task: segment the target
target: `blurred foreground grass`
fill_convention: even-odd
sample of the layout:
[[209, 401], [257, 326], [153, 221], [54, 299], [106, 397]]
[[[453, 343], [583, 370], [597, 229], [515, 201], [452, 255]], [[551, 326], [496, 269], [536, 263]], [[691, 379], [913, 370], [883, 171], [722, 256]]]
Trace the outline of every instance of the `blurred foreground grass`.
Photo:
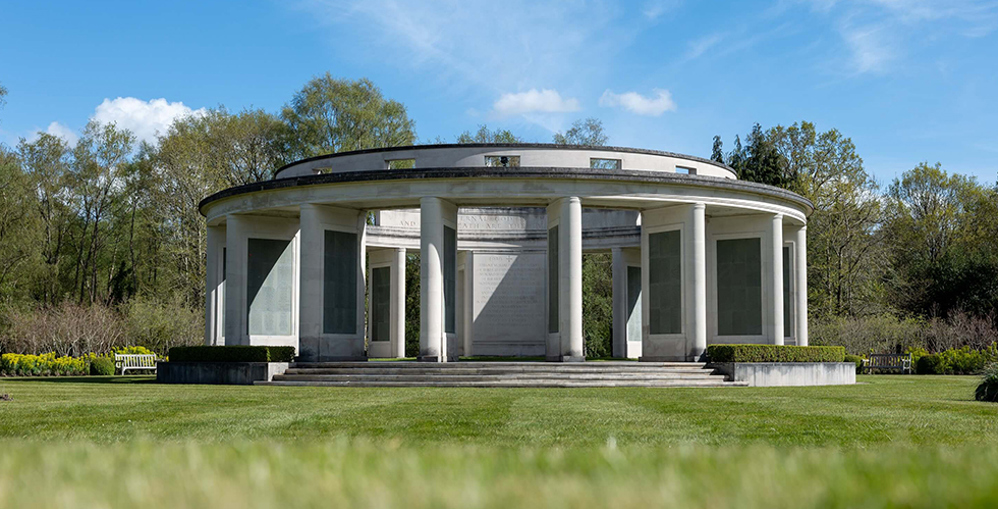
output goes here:
[[204, 386], [164, 386], [142, 377], [31, 379], [0, 379], [0, 394], [9, 393], [13, 400], [0, 402], [0, 508], [142, 508], [427, 507], [615, 507], [750, 508], [998, 507], [998, 405], [972, 401], [976, 377], [863, 376], [856, 386], [740, 389], [390, 389]]
[[412, 447], [342, 438], [324, 443], [242, 442], [224, 444], [135, 442], [101, 445], [90, 443], [8, 443], [0, 457], [0, 508], [91, 508], [114, 507], [174, 508], [179, 507], [244, 508], [312, 507], [569, 508], [608, 507], [747, 508], [998, 507], [998, 451], [995, 447], [842, 449], [838, 448], [781, 448], [765, 445], [738, 447], [689, 446], [638, 448], [497, 448], [470, 446]]

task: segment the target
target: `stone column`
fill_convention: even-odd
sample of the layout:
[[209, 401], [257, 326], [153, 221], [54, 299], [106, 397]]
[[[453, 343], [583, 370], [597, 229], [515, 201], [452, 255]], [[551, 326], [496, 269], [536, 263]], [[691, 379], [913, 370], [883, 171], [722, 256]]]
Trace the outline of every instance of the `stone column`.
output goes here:
[[583, 342], [582, 299], [582, 209], [580, 197], [568, 197], [560, 200], [561, 218], [559, 233], [561, 248], [559, 255], [560, 325], [562, 352], [562, 362], [580, 362], [585, 360]]
[[[454, 296], [445, 295], [445, 270], [454, 270], [456, 276], [456, 261], [457, 207], [453, 204], [434, 197], [422, 197], [421, 202], [420, 218], [421, 230], [421, 286], [420, 290], [421, 306], [420, 360], [440, 362], [446, 362], [448, 356], [446, 322], [446, 301]], [[448, 236], [444, 231], [451, 227], [454, 231], [453, 245], [448, 244]], [[451, 259], [454, 266], [447, 266], [447, 259]], [[449, 247], [452, 252], [445, 252]]]
[[769, 267], [771, 271], [769, 282], [771, 302], [770, 330], [772, 335], [771, 344], [784, 345], [784, 321], [783, 284], [783, 265], [782, 261], [783, 251], [783, 214], [774, 214], [771, 218], [769, 235], [771, 243], [768, 253], [770, 257]]
[[391, 277], [392, 282], [391, 327], [390, 336], [395, 357], [405, 357], [405, 312], [406, 248], [396, 248], [394, 254], [394, 260]]
[[611, 250], [612, 256], [612, 356], [617, 357], [627, 357], [627, 306], [628, 302], [627, 295], [627, 267], [622, 248], [616, 247]]
[[225, 226], [208, 226], [206, 236], [207, 243], [206, 248], [206, 282], [205, 305], [205, 345], [213, 346], [222, 344], [224, 326], [219, 319], [223, 315], [219, 312], [224, 304], [223, 296], [224, 292], [224, 282], [223, 263], [219, 263], [224, 250], [225, 238]]
[[323, 312], [323, 257], [324, 235], [319, 208], [311, 204], [302, 204], [300, 208], [301, 251], [299, 256], [300, 268], [299, 277], [300, 307], [299, 311], [300, 327], [300, 338], [298, 355], [305, 361], [320, 361], [320, 339], [322, 334]]
[[229, 214], [226, 218], [226, 294], [224, 316], [224, 333], [226, 345], [234, 345], [249, 344], [249, 337], [245, 334], [246, 312], [245, 302], [246, 282], [247, 239], [246, 234], [247, 220], [239, 215]]
[[796, 316], [795, 318], [797, 346], [808, 346], [808, 315], [807, 310], [808, 300], [807, 275], [806, 225], [802, 225], [796, 233], [795, 252], [796, 307]]
[[707, 331], [706, 264], [705, 203], [695, 203], [691, 209], [690, 223], [691, 227], [692, 253], [690, 280], [692, 288], [692, 317], [690, 335], [692, 342], [692, 348], [689, 354], [689, 360], [698, 361], [705, 352], [707, 344]]
[[420, 217], [421, 281], [420, 296], [421, 312], [419, 360], [441, 362], [445, 359], [441, 354], [443, 339], [443, 245], [442, 200], [432, 197], [422, 197], [420, 204]]

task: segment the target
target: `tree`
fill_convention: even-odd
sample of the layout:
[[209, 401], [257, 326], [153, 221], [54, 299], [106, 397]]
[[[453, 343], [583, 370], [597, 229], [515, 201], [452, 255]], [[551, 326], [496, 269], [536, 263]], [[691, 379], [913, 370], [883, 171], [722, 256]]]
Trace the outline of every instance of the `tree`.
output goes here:
[[[131, 132], [117, 129], [114, 123], [102, 124], [91, 120], [86, 126], [73, 151], [73, 161], [68, 181], [73, 191], [70, 201], [75, 213], [83, 221], [76, 235], [77, 260], [74, 278], [75, 286], [79, 288], [79, 302], [106, 300], [109, 293], [99, 286], [99, 272], [108, 243], [114, 239], [109, 237], [106, 227], [114, 208], [120, 204], [122, 177], [132, 152], [135, 138]], [[114, 275], [114, 255], [112, 255], [107, 277], [109, 287]]]
[[487, 125], [482, 124], [473, 136], [468, 130], [464, 132], [457, 137], [457, 143], [461, 144], [482, 143], [506, 144], [523, 143], [522, 139], [514, 135], [511, 131], [502, 129], [490, 130]]
[[713, 142], [711, 160], [720, 163], [724, 164], [725, 160], [723, 150], [723, 143], [720, 136], [714, 135]]
[[602, 121], [596, 118], [588, 118], [584, 120], [576, 120], [572, 125], [572, 127], [563, 134], [559, 132], [553, 136], [553, 143], [561, 145], [600, 146], [605, 146], [609, 137], [605, 134]]
[[63, 299], [63, 292], [59, 282], [61, 263], [70, 230], [74, 223], [74, 217], [68, 203], [71, 193], [68, 187], [68, 178], [71, 162], [71, 152], [67, 142], [56, 136], [40, 132], [37, 139], [30, 142], [22, 138], [17, 147], [18, 156], [23, 165], [25, 173], [30, 176], [35, 198], [32, 208], [36, 210], [40, 222], [42, 238], [39, 248], [42, 267], [35, 289], [36, 296], [43, 304], [54, 305]]
[[889, 249], [888, 294], [890, 300], [902, 311], [930, 318], [948, 318], [960, 310], [985, 316], [993, 314], [998, 300], [998, 258], [993, 249], [993, 235], [998, 229], [994, 203], [996, 191], [979, 185], [973, 178], [949, 174], [939, 165], [922, 163], [893, 181], [887, 195], [887, 210], [884, 233]]
[[2, 109], [6, 104], [6, 96], [8, 95], [8, 91], [1, 83], [0, 85], [0, 109]]
[[30, 176], [23, 171], [17, 154], [0, 144], [0, 295], [8, 296], [28, 282], [28, 274], [19, 270], [35, 253], [36, 248], [35, 243], [37, 229], [32, 205], [33, 199]]
[[411, 145], [415, 142], [414, 122], [408, 118], [406, 108], [402, 103], [384, 98], [380, 90], [373, 83], [366, 79], [355, 81], [334, 78], [327, 72], [324, 76], [316, 77], [309, 81], [282, 110], [282, 117], [293, 134], [288, 141], [288, 149], [293, 158], [305, 158], [325, 154], [364, 149]]

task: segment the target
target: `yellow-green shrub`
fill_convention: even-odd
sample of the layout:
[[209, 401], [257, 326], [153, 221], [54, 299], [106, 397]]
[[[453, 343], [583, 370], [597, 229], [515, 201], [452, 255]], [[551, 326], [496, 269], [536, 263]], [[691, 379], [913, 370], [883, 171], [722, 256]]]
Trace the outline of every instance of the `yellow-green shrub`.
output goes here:
[[89, 371], [89, 359], [85, 357], [75, 358], [67, 356], [58, 356], [53, 352], [39, 355], [3, 354], [0, 358], [0, 372], [6, 375], [13, 376], [67, 375], [86, 375]]

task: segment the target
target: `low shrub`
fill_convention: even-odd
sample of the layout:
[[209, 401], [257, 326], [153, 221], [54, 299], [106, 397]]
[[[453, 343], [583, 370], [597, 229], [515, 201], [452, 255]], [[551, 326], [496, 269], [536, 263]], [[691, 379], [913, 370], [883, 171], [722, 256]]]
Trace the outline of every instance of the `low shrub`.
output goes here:
[[288, 346], [190, 346], [188, 347], [174, 347], [169, 350], [169, 358], [173, 362], [293, 362], [296, 348]]
[[937, 354], [922, 355], [915, 364], [915, 370], [917, 374], [943, 374], [944, 371], [942, 367], [941, 357]]
[[113, 359], [109, 357], [100, 356], [98, 357], [93, 357], [90, 361], [90, 366], [89, 371], [90, 375], [103, 376], [115, 375], [115, 365]]
[[983, 377], [975, 392], [975, 399], [979, 401], [998, 402], [998, 363], [992, 363], [985, 368]]
[[58, 356], [53, 352], [39, 355], [3, 354], [0, 358], [0, 373], [9, 376], [33, 376], [56, 375], [86, 375], [89, 371], [89, 364], [88, 359], [83, 357], [77, 358], [66, 356]]
[[142, 346], [128, 346], [114, 349], [114, 354], [129, 355], [157, 355], [154, 351]]
[[967, 346], [956, 349], [950, 349], [937, 353], [920, 356], [915, 364], [916, 373], [921, 374], [973, 374], [980, 373], [988, 363], [994, 362], [995, 349], [993, 345], [981, 351], [974, 350]]
[[847, 354], [844, 358], [843, 362], [853, 362], [856, 366], [857, 373], [859, 373], [863, 366], [863, 357], [856, 355]]
[[843, 362], [845, 358], [845, 348], [840, 346], [797, 346], [746, 344], [734, 344], [732, 345], [708, 345], [707, 350], [707, 355], [711, 362]]

